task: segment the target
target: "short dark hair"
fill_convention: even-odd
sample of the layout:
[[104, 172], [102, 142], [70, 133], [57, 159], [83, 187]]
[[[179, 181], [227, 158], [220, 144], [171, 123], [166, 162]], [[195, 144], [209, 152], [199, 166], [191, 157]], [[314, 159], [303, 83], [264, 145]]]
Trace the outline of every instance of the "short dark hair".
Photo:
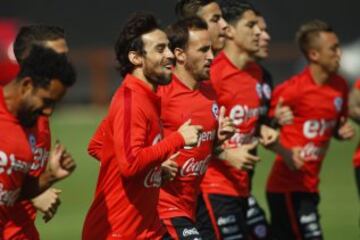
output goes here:
[[175, 8], [175, 12], [179, 19], [180, 18], [186, 18], [190, 17], [197, 16], [198, 11], [203, 7], [211, 3], [216, 2], [215, 0], [178, 0], [178, 1]]
[[42, 44], [46, 41], [49, 41], [61, 39], [65, 39], [65, 32], [63, 28], [56, 26], [39, 24], [37, 25], [30, 25], [21, 27], [16, 37], [14, 44], [14, 52], [16, 59], [20, 64], [26, 54], [30, 53], [30, 47], [34, 44]]
[[74, 68], [67, 58], [65, 54], [59, 54], [51, 49], [37, 44], [31, 45], [31, 50], [29, 54], [20, 64], [20, 70], [16, 81], [20, 81], [26, 77], [31, 77], [35, 88], [41, 87], [42, 88], [47, 88], [52, 80], [57, 79], [65, 86], [68, 87], [72, 86], [76, 80], [76, 74]]
[[318, 37], [321, 32], [334, 32], [333, 28], [330, 25], [323, 21], [319, 20], [312, 20], [301, 25], [299, 29], [296, 34], [296, 41], [301, 51], [307, 59], [307, 57], [308, 51], [313, 47], [314, 39]]
[[235, 24], [241, 19], [243, 15], [246, 11], [250, 10], [254, 11], [254, 8], [252, 4], [246, 1], [232, 0], [220, 0], [220, 5], [222, 12], [224, 20], [230, 24], [234, 25]]
[[198, 17], [189, 17], [191, 18], [187, 18], [180, 20], [173, 24], [169, 26], [166, 30], [167, 35], [170, 43], [170, 47], [171, 51], [174, 51], [176, 47], [177, 48], [185, 49], [187, 45], [189, 38], [189, 31], [192, 30], [207, 30], [208, 28], [207, 23], [200, 18]]
[[156, 29], [160, 29], [158, 23], [155, 17], [151, 13], [141, 12], [135, 12], [128, 18], [123, 27], [116, 41], [115, 46], [115, 50], [116, 58], [119, 64], [118, 69], [123, 77], [132, 71], [134, 67], [132, 63], [128, 60], [128, 53], [131, 51], [135, 51], [141, 54], [145, 54], [143, 47], [145, 46], [142, 39], [142, 35], [151, 32]]

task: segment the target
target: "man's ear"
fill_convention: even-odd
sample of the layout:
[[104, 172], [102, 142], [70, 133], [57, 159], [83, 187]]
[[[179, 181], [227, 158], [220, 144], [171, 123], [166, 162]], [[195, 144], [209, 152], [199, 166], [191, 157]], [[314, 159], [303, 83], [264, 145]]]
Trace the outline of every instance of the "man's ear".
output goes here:
[[33, 91], [34, 87], [32, 78], [30, 77], [23, 77], [25, 78], [21, 79], [20, 84], [20, 88], [21, 94], [25, 94], [29, 92]]
[[233, 39], [235, 30], [234, 25], [233, 27], [230, 23], [227, 28], [226, 26], [225, 33], [226, 37], [230, 39]]
[[308, 56], [309, 60], [316, 62], [318, 61], [319, 56], [319, 52], [315, 49], [310, 49], [308, 52]]
[[176, 61], [180, 63], [184, 63], [186, 60], [186, 55], [183, 49], [179, 48], [175, 48], [174, 50], [174, 54]]
[[138, 52], [134, 51], [130, 51], [128, 54], [128, 58], [131, 63], [135, 66], [142, 66], [143, 62], [143, 58]]

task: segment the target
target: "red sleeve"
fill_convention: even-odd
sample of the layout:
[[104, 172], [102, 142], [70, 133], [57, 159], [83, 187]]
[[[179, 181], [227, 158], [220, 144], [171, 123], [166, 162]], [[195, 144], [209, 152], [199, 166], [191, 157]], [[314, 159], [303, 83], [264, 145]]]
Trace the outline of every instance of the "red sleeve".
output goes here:
[[269, 113], [268, 112], [269, 117], [273, 118], [275, 113], [275, 109], [281, 97], [283, 100], [283, 105], [291, 107], [294, 106], [297, 100], [297, 96], [299, 95], [299, 90], [296, 86], [296, 82], [292, 79], [290, 79], [281, 84], [276, 87], [275, 88], [272, 94]]
[[103, 146], [103, 137], [104, 137], [106, 122], [107, 124], [106, 118], [104, 118], [96, 130], [90, 141], [87, 149], [89, 154], [97, 160], [101, 161], [101, 154]]
[[[143, 108], [147, 106], [142, 103], [141, 99], [133, 99], [132, 92], [129, 90], [125, 89], [124, 99], [119, 102], [120, 107], [114, 107], [116, 108], [112, 124], [113, 132], [114, 145], [116, 157], [120, 162], [119, 163], [120, 171], [123, 176], [128, 177], [134, 176], [141, 173], [145, 170], [160, 165], [171, 154], [179, 150], [184, 146], [184, 138], [176, 131], [164, 139], [153, 145], [148, 138], [155, 129], [150, 124], [159, 120], [157, 119], [148, 119], [151, 117], [144, 113]], [[160, 128], [159, 131], [155, 135], [160, 133]]]

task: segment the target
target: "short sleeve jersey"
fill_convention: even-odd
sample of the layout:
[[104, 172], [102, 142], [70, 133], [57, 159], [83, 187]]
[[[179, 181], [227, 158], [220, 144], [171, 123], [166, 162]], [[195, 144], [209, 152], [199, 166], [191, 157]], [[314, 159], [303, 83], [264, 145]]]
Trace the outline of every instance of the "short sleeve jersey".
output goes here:
[[319, 174], [323, 160], [331, 138], [334, 134], [336, 128], [341, 117], [347, 117], [348, 88], [345, 80], [337, 75], [333, 75], [327, 83], [320, 85], [316, 84], [308, 67], [303, 72], [295, 76], [276, 87], [274, 91], [271, 106], [270, 115], [273, 115], [277, 103], [281, 97], [285, 105], [290, 107], [294, 116], [293, 124], [283, 126], [280, 131], [280, 142], [287, 148], [302, 147], [301, 156], [306, 160], [304, 165], [299, 171], [293, 171], [289, 169], [281, 157], [277, 155], [270, 175], [268, 181], [267, 190], [271, 192], [286, 191], [295, 191], [318, 192]]

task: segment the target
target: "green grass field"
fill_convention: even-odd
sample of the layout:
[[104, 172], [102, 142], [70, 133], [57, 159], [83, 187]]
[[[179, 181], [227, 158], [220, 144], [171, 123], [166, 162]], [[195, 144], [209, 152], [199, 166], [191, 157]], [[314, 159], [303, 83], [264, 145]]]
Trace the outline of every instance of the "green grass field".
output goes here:
[[[58, 138], [65, 144], [76, 160], [78, 166], [75, 173], [68, 179], [56, 185], [63, 190], [62, 197], [62, 203], [55, 218], [49, 223], [45, 224], [39, 216], [37, 223], [42, 239], [49, 240], [75, 240], [80, 239], [83, 222], [92, 199], [98, 174], [98, 164], [95, 160], [88, 156], [86, 150], [87, 144], [97, 125], [104, 114], [102, 110], [85, 107], [77, 107], [79, 108], [68, 110], [61, 110], [53, 116], [52, 123], [52, 129], [53, 139]], [[320, 210], [325, 239], [332, 240], [351, 240], [360, 239], [359, 214], [360, 207], [355, 187], [353, 169], [351, 164], [351, 160], [359, 135], [354, 141], [344, 143], [333, 141], [330, 150], [324, 163], [322, 171], [321, 192], [321, 199]], [[254, 192], [262, 206], [266, 206], [264, 195], [264, 187], [273, 159], [273, 155], [265, 151], [261, 151], [262, 162], [258, 166], [254, 186]]]

